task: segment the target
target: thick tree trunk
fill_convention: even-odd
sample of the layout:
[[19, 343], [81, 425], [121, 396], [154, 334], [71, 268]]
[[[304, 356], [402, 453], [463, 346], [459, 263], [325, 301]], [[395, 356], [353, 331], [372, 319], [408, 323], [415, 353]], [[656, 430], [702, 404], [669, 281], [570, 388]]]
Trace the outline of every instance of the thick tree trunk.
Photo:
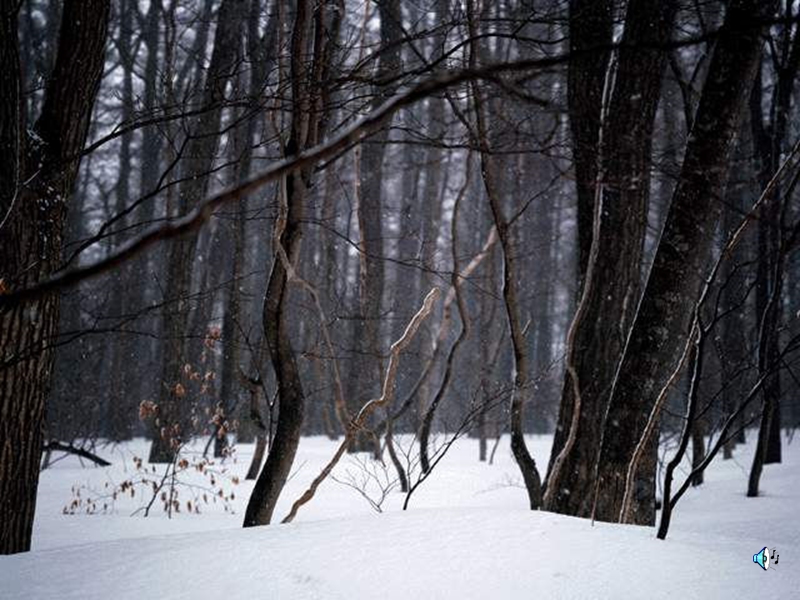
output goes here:
[[[0, 3], [0, 121], [0, 146], [3, 158], [0, 169], [0, 281], [6, 290], [30, 286], [57, 269], [61, 259], [61, 243], [67, 204], [79, 165], [78, 157], [86, 138], [92, 109], [102, 74], [109, 9], [109, 0], [71, 0], [66, 2], [55, 67], [45, 93], [45, 102], [31, 138], [26, 139], [17, 40], [17, 12], [21, 3], [7, 0]], [[0, 555], [29, 550], [30, 546], [42, 445], [42, 433], [45, 401], [49, 387], [53, 353], [47, 346], [56, 334], [59, 309], [58, 293], [49, 293], [36, 300], [0, 310], [0, 345], [3, 353], [0, 368], [0, 412], [5, 416], [0, 423], [0, 539]]]
[[[608, 404], [609, 393], [640, 296], [643, 249], [647, 228], [653, 126], [668, 54], [656, 45], [668, 42], [677, 5], [674, 0], [639, 0], [630, 3], [626, 17], [624, 37], [600, 142], [601, 164], [598, 182], [594, 244], [580, 302], [568, 335], [567, 361], [557, 433], [552, 451], [544, 505], [548, 510], [587, 517], [591, 511], [593, 473], [602, 432], [600, 426]], [[642, 47], [646, 43], [656, 46]]]
[[[714, 48], [678, 183], [655, 259], [612, 391], [604, 426], [601, 450], [597, 463], [593, 516], [602, 521], [617, 521], [620, 515], [628, 465], [641, 436], [657, 396], [680, 360], [688, 335], [694, 307], [704, 282], [713, 243], [712, 232], [720, 215], [730, 161], [747, 96], [752, 86], [761, 50], [762, 21], [772, 12], [775, 3], [743, 0], [730, 4]], [[640, 469], [634, 500], [633, 520], [638, 523], [653, 523], [655, 514], [654, 497], [655, 471]]]

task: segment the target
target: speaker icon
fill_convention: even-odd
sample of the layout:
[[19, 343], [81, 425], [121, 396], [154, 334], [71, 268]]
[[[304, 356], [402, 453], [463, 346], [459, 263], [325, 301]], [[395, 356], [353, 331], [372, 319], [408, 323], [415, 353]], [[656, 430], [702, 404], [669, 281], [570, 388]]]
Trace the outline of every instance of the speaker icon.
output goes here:
[[753, 562], [759, 565], [762, 569], [767, 570], [769, 567], [770, 558], [767, 547], [763, 547], [761, 551], [753, 555]]

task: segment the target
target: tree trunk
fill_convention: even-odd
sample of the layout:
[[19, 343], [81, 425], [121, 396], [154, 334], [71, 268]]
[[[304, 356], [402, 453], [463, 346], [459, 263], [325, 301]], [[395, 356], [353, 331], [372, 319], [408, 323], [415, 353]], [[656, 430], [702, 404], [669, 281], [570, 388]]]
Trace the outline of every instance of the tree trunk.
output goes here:
[[257, 434], [256, 439], [253, 457], [246, 476], [246, 480], [255, 480], [259, 473], [265, 452], [267, 448], [267, 442], [265, 434]]
[[[603, 94], [611, 51], [614, 0], [569, 0], [569, 39], [571, 56], [568, 65], [567, 97], [577, 193], [578, 235], [578, 291], [582, 288], [588, 265], [593, 233], [595, 186], [597, 179], [600, 134], [602, 115]], [[603, 46], [610, 47], [605, 49], [597, 49]], [[569, 414], [565, 424], [569, 424]]]
[[[109, 434], [111, 439], [115, 441], [129, 440], [132, 436], [131, 426], [134, 422], [135, 408], [125, 384], [126, 365], [131, 359], [131, 341], [121, 332], [116, 335], [111, 350], [111, 380], [109, 392], [108, 411]], [[120, 5], [120, 25], [117, 46], [120, 62], [123, 69], [123, 78], [121, 104], [121, 122], [125, 124], [130, 123], [133, 117], [133, 62], [132, 49], [133, 15], [134, 8], [129, 0], [123, 0]], [[126, 132], [120, 139], [119, 169], [117, 183], [115, 187], [116, 201], [115, 212], [119, 215], [130, 205], [131, 151], [133, 132]], [[124, 282], [130, 278], [130, 265], [125, 265], [119, 272], [112, 274], [110, 316], [115, 319], [119, 319], [128, 312], [128, 290]], [[115, 236], [114, 242], [117, 247], [124, 241], [123, 236]], [[119, 224], [119, 229], [123, 228], [126, 221], [124, 218]]]
[[[511, 449], [521, 473], [528, 495], [529, 505], [532, 510], [540, 508], [542, 500], [541, 479], [535, 460], [528, 450], [523, 431], [524, 411], [530, 391], [530, 371], [528, 346], [523, 332], [518, 299], [518, 274], [512, 233], [501, 206], [498, 165], [490, 144], [487, 131], [487, 115], [485, 111], [483, 92], [476, 81], [472, 81], [472, 90], [476, 122], [472, 133], [473, 141], [479, 148], [482, 179], [502, 250], [503, 270], [502, 296], [511, 337], [514, 360], [514, 383], [510, 407]], [[471, 0], [467, 5], [471, 39], [470, 66], [474, 68], [478, 58], [478, 48], [475, 39], [476, 30]]]
[[[713, 243], [712, 232], [720, 215], [730, 161], [747, 96], [752, 86], [761, 50], [761, 36], [764, 19], [772, 14], [774, 3], [743, 0], [729, 5], [725, 20], [717, 38], [679, 179], [656, 256], [613, 388], [606, 416], [595, 484], [593, 516], [602, 521], [618, 521], [622, 504], [628, 465], [641, 436], [657, 396], [680, 361], [689, 331], [694, 306], [704, 282]], [[639, 472], [632, 517], [636, 523], [653, 523], [655, 514], [654, 497], [655, 471]]]
[[[272, 365], [276, 375], [279, 406], [276, 433], [264, 466], [257, 480], [246, 510], [244, 520], [244, 527], [269, 524], [280, 494], [288, 478], [298, 446], [305, 412], [305, 398], [299, 370], [291, 343], [289, 325], [292, 307], [289, 300], [289, 285], [300, 251], [302, 224], [313, 167], [308, 167], [287, 177], [281, 186], [282, 206], [275, 227], [274, 245], [276, 249], [263, 306], [263, 326]], [[313, 13], [314, 35], [312, 39], [312, 8], [310, 0], [298, 0], [291, 42], [291, 72], [292, 108], [290, 136], [286, 146], [286, 156], [292, 156], [317, 143], [324, 109], [319, 101], [330, 56], [328, 43], [332, 37], [323, 19], [326, 7], [321, 7]], [[308, 47], [313, 38], [313, 58], [309, 58]]]
[[640, 296], [643, 247], [647, 230], [653, 126], [669, 51], [659, 47], [670, 39], [676, 6], [676, 1], [641, 0], [629, 3], [614, 84], [600, 140], [601, 166], [598, 182], [594, 243], [581, 299], [568, 335], [567, 360], [558, 427], [551, 456], [545, 501], [546, 508], [556, 512], [587, 517], [591, 511], [594, 468], [602, 434], [601, 423], [608, 405], [609, 394]]
[[[458, 258], [458, 216], [461, 203], [470, 185], [471, 169], [468, 164], [465, 173], [465, 182], [455, 202], [451, 219], [451, 238], [452, 264], [451, 286], [455, 293], [456, 303], [461, 327], [456, 339], [450, 348], [446, 361], [444, 374], [434, 397], [424, 415], [419, 437], [420, 453], [420, 468], [423, 474], [427, 474], [431, 467], [428, 452], [428, 444], [436, 412], [447, 392], [453, 374], [455, 361], [459, 349], [467, 338], [469, 331], [469, 318], [467, 313], [466, 304], [461, 291], [460, 270]], [[443, 320], [451, 319], [452, 304], [445, 306]]]
[[[707, 434], [708, 426], [705, 416], [697, 416], [692, 426], [692, 469], [697, 468], [702, 462], [705, 457], [706, 452], [705, 443], [705, 438]], [[704, 480], [704, 475], [701, 470], [692, 477], [692, 486], [699, 486], [703, 484]]]
[[[44, 105], [31, 137], [26, 139], [17, 36], [17, 14], [20, 2], [4, 0], [0, 5], [0, 80], [0, 147], [3, 157], [0, 170], [0, 276], [1, 287], [11, 290], [32, 285], [59, 267], [66, 206], [79, 166], [79, 156], [87, 135], [90, 117], [102, 75], [109, 9], [109, 0], [66, 0], [55, 68], [46, 88]], [[13, 305], [0, 311], [3, 362], [0, 368], [0, 412], [5, 416], [0, 424], [0, 548], [0, 554], [27, 551], [30, 547], [40, 464], [45, 401], [49, 387], [53, 353], [47, 346], [56, 334], [59, 309], [59, 294], [49, 293], [36, 300]]]
[[[380, 340], [382, 299], [385, 283], [382, 200], [383, 168], [388, 130], [383, 128], [370, 138], [375, 145], [362, 154], [359, 162], [357, 212], [360, 237], [359, 316], [353, 322], [353, 347], [358, 349], [360, 354], [353, 362], [349, 379], [350, 411], [353, 415], [367, 399], [375, 396], [382, 371], [380, 349], [383, 345]], [[376, 72], [377, 79], [386, 77], [401, 70], [400, 41], [403, 35], [399, 0], [387, 0], [378, 4], [381, 44]], [[376, 108], [394, 94], [395, 86], [374, 87], [374, 97], [371, 107]], [[367, 436], [358, 435], [351, 448], [356, 451], [366, 450]]]
[[[785, 146], [792, 92], [800, 64], [800, 31], [795, 30], [793, 38], [789, 29], [782, 45], [782, 56], [772, 56], [777, 65], [777, 80], [772, 97], [769, 124], [765, 126], [762, 104], [765, 91], [760, 71], [756, 74], [756, 80], [750, 97], [751, 123], [754, 144], [760, 163], [758, 178], [763, 189], [780, 167], [782, 152]], [[775, 266], [780, 259], [777, 255], [779, 248], [781, 209], [781, 190], [777, 186], [770, 203], [762, 208], [759, 221], [758, 238], [756, 301], [756, 313], [760, 319], [766, 316], [766, 307], [772, 289], [780, 284], [774, 280]], [[763, 389], [764, 403], [764, 412], [769, 415], [770, 428], [766, 433], [767, 440], [759, 440], [759, 446], [765, 444], [764, 458], [765, 464], [781, 462], [780, 415], [781, 385], [780, 372], [774, 369], [775, 365], [765, 364], [765, 368], [773, 371]], [[778, 336], [765, 331], [767, 347], [763, 348], [766, 361], [774, 360], [778, 353]], [[771, 326], [777, 327], [781, 317], [777, 315], [770, 316]], [[793, 16], [791, 7], [787, 7], [789, 19]], [[791, 27], [787, 23], [782, 27]]]

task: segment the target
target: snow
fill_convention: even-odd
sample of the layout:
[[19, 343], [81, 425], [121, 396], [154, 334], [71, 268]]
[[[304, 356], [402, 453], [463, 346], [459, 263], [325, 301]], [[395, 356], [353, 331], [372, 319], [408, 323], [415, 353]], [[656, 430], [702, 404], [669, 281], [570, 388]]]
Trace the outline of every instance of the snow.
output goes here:
[[[132, 461], [123, 458], [146, 453], [146, 444], [141, 440], [101, 453], [116, 463], [107, 469], [81, 468], [76, 458], [63, 459], [42, 474], [32, 553], [0, 558], [0, 599], [132, 598], [354, 599], [505, 598], [693, 598], [800, 597], [800, 571], [796, 559], [800, 545], [800, 444], [784, 445], [784, 464], [767, 466], [762, 479], [763, 497], [750, 499], [743, 496], [753, 446], [738, 447], [733, 460], [713, 462], [702, 487], [689, 491], [677, 506], [668, 540], [658, 541], [652, 528], [605, 524], [525, 509], [527, 499], [506, 440], [499, 446], [494, 466], [477, 462], [477, 441], [461, 439], [412, 498], [408, 512], [401, 511], [403, 494], [393, 491], [378, 515], [354, 489], [328, 479], [293, 524], [240, 529], [242, 515], [252, 482], [233, 485], [229, 477], [245, 475], [252, 446], [238, 446], [237, 460], [220, 479], [225, 490], [235, 489], [234, 514], [225, 513], [220, 504], [203, 505], [203, 514], [167, 517], [158, 509], [146, 518], [128, 515], [144, 501], [142, 497], [119, 499], [112, 514], [63, 515], [60, 510], [71, 500], [71, 486], [85, 483], [101, 491], [106, 480], [120, 481], [132, 473]], [[275, 515], [280, 519], [334, 450], [334, 443], [322, 438], [303, 438], [294, 472]], [[765, 546], [778, 548], [779, 565], [765, 572], [752, 562], [752, 555]], [[530, 447], [539, 464], [546, 465], [551, 437], [531, 436]], [[339, 478], [363, 475], [355, 459], [346, 457], [336, 472]]]

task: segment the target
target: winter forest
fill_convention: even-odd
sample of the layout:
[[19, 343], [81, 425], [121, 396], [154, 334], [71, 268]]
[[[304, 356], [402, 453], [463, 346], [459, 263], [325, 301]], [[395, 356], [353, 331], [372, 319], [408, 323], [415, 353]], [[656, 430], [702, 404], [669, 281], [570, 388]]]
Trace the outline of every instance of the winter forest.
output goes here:
[[[798, 592], [800, 571], [788, 555], [800, 548], [800, 442], [791, 443], [800, 422], [800, 4], [790, 0], [0, 0], [0, 555], [0, 592], [4, 598], [409, 598], [733, 598]], [[768, 570], [752, 556], [763, 547], [771, 554]]]

